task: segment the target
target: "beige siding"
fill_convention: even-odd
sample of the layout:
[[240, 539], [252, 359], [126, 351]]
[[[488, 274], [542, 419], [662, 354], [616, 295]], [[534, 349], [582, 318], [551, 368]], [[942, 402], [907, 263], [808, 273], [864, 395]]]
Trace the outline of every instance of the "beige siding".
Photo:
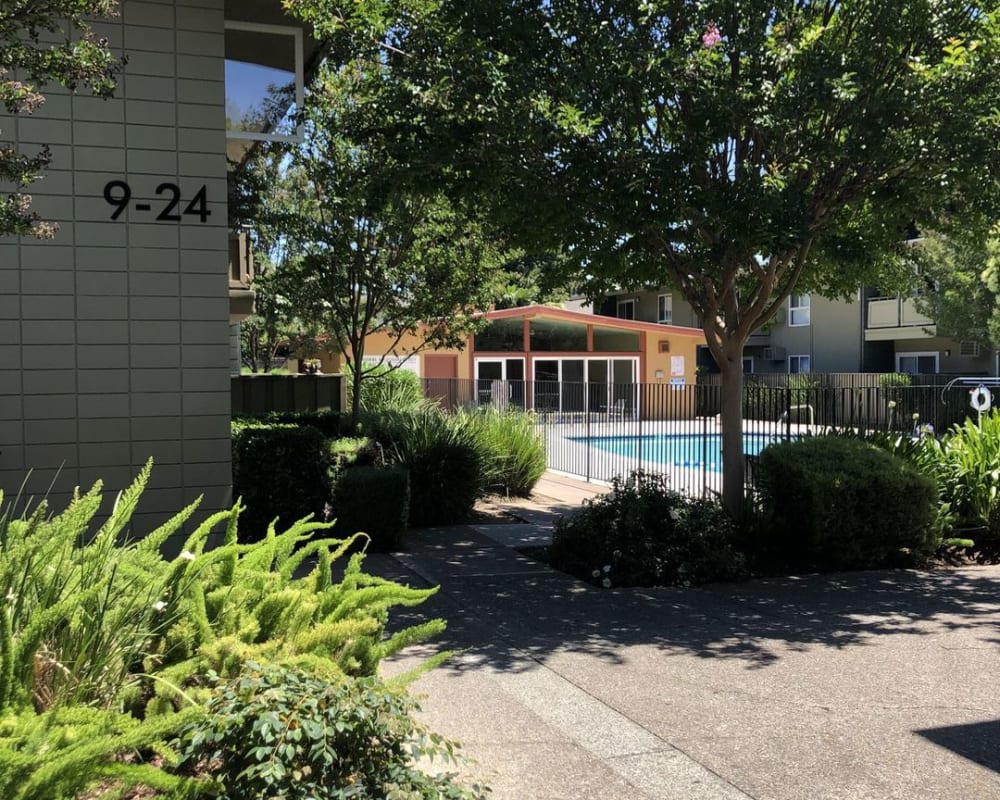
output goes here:
[[[51, 495], [57, 501], [78, 484], [87, 485], [101, 477], [110, 489], [120, 489], [151, 454], [157, 465], [138, 520], [137, 533], [204, 493], [204, 508], [215, 509], [230, 501], [229, 378], [226, 209], [225, 205], [223, 0], [140, 2], [125, 1], [120, 19], [98, 25], [98, 32], [129, 59], [114, 99], [106, 101], [53, 88], [46, 105], [30, 118], [0, 119], [1, 138], [14, 138], [24, 152], [46, 142], [52, 143], [53, 167], [31, 190], [38, 211], [61, 225], [54, 241], [0, 239], [0, 487], [15, 492], [28, 469], [33, 471], [27, 487], [32, 494], [46, 491], [58, 472]], [[180, 213], [204, 183], [211, 213], [205, 223], [188, 214], [178, 223], [154, 219], [169, 195], [155, 192], [161, 183], [177, 183], [181, 191]], [[129, 209], [114, 222], [102, 189], [111, 180], [127, 181], [133, 193]], [[136, 203], [149, 203], [150, 211], [137, 210]]]

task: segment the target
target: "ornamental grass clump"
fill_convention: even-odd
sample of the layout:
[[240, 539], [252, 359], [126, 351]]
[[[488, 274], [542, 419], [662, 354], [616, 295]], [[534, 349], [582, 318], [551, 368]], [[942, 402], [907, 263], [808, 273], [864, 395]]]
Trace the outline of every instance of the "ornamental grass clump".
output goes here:
[[483, 482], [486, 490], [498, 493], [519, 496], [528, 496], [546, 469], [546, 457], [544, 441], [540, 434], [533, 415], [518, 409], [498, 410], [490, 407], [460, 412], [453, 417], [453, 424], [469, 426], [481, 455], [484, 475]]
[[465, 521], [470, 514], [475, 502], [484, 492], [483, 454], [473, 426], [466, 421], [455, 421], [436, 410], [401, 412], [385, 412], [364, 416], [363, 429], [383, 446], [387, 462], [408, 469], [410, 480], [410, 502], [409, 525], [414, 526], [446, 525]]
[[[0, 672], [0, 796], [6, 800], [48, 800], [74, 797], [90, 789], [120, 797], [132, 786], [150, 787], [166, 798], [188, 797], [203, 778], [175, 773], [176, 755], [170, 743], [183, 727], [199, 716], [213, 692], [206, 675], [236, 678], [250, 661], [286, 666], [333, 682], [373, 676], [381, 659], [444, 630], [443, 620], [433, 620], [387, 635], [386, 628], [391, 608], [420, 604], [436, 590], [414, 589], [362, 572], [364, 552], [351, 554], [338, 581], [333, 579], [333, 565], [364, 537], [321, 538], [330, 525], [302, 519], [280, 534], [271, 523], [262, 541], [243, 545], [237, 537], [241, 506], [211, 515], [182, 540], [176, 557], [163, 558], [160, 547], [177, 540], [199, 505], [194, 502], [142, 539], [131, 538], [131, 519], [150, 477], [150, 463], [119, 496], [107, 521], [93, 529], [101, 498], [101, 484], [75, 496], [67, 509], [53, 515], [46, 504], [16, 516], [9, 506], [0, 516]], [[210, 546], [210, 534], [221, 525], [225, 531], [221, 545]], [[444, 653], [420, 666], [418, 673], [444, 658]]]

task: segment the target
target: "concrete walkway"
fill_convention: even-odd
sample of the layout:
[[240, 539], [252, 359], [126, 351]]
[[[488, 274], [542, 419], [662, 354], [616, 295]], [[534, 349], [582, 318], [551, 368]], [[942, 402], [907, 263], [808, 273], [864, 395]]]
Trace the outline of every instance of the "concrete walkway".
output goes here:
[[[578, 503], [587, 486], [549, 476], [533, 501], [514, 511], [534, 514], [534, 524], [470, 526], [415, 532], [407, 553], [376, 562], [397, 579], [440, 584], [441, 592], [399, 623], [440, 615], [449, 621], [449, 633], [425, 652], [442, 647], [462, 650], [460, 655], [415, 683], [430, 727], [464, 743], [464, 752], [479, 762], [465, 771], [492, 786], [496, 800], [567, 800], [571, 798], [705, 800], [840, 800], [845, 798], [955, 800], [1000, 798], [1000, 567], [981, 567], [928, 573], [895, 571], [813, 576], [690, 589], [596, 590], [516, 553], [507, 544], [544, 542], [554, 514]], [[411, 665], [420, 652], [385, 666], [390, 673]]]

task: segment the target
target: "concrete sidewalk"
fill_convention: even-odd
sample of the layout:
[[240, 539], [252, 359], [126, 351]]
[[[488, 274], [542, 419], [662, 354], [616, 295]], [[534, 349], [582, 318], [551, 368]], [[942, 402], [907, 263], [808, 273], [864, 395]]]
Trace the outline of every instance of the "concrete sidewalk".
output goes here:
[[[493, 787], [496, 800], [566, 800], [573, 798], [716, 800], [735, 798], [818, 800], [849, 798], [951, 800], [1000, 797], [1000, 699], [995, 686], [1000, 666], [1000, 568], [984, 567], [927, 573], [886, 571], [761, 581], [696, 589], [597, 590], [520, 555], [498, 541], [544, 540], [559, 489], [542, 486], [549, 494], [535, 500], [540, 528], [526, 523], [523, 534], [484, 535], [485, 526], [422, 530], [411, 537], [408, 553], [396, 556], [393, 577], [440, 584], [440, 593], [401, 623], [438, 615], [449, 620], [449, 633], [433, 647], [459, 648], [463, 654], [414, 685], [423, 698], [424, 718], [436, 731], [460, 740], [478, 764], [468, 771]], [[388, 672], [402, 669], [420, 653], [387, 665]]]

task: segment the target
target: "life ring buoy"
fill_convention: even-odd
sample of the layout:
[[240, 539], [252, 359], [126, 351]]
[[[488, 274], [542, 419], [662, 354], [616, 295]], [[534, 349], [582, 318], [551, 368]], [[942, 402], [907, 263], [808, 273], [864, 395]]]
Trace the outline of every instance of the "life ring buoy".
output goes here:
[[992, 396], [989, 390], [985, 386], [981, 385], [970, 391], [970, 406], [975, 410], [979, 412], [984, 412], [990, 410], [992, 403]]

